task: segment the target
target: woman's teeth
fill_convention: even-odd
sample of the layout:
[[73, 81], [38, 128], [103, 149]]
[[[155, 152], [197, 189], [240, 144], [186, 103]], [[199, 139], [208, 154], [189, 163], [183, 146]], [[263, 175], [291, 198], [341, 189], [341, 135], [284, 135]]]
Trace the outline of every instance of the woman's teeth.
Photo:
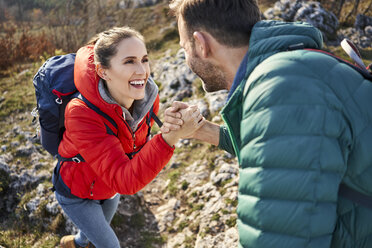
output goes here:
[[138, 80], [134, 81], [130, 81], [130, 84], [133, 85], [140, 86], [144, 85], [145, 81], [143, 80]]

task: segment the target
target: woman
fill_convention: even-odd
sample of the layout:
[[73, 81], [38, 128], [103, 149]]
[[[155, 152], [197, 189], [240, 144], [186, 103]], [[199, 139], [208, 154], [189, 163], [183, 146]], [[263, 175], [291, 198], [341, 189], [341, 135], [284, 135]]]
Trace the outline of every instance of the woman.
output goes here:
[[173, 153], [174, 145], [181, 137], [188, 136], [204, 124], [204, 120], [195, 106], [189, 108], [182, 113], [184, 123], [181, 129], [164, 134], [157, 134], [150, 140], [148, 136], [149, 132], [148, 121], [150, 111], [157, 113], [159, 106], [158, 87], [149, 77], [150, 71], [148, 57], [143, 37], [136, 31], [127, 27], [111, 29], [102, 33], [88, 45], [79, 49], [76, 55], [74, 77], [76, 86], [82, 96], [99, 109], [100, 115], [79, 98], [73, 99], [67, 106], [65, 112], [65, 124], [66, 130], [59, 147], [59, 153], [61, 157], [54, 176], [53, 182], [56, 189], [56, 198], [64, 211], [79, 229], [79, 234], [66, 236], [61, 239], [61, 247], [87, 247], [90, 241], [96, 248], [105, 247], [115, 248], [120, 246], [118, 239], [110, 226], [110, 222], [117, 208], [120, 194], [133, 194], [139, 191], [155, 177], [169, 161]]

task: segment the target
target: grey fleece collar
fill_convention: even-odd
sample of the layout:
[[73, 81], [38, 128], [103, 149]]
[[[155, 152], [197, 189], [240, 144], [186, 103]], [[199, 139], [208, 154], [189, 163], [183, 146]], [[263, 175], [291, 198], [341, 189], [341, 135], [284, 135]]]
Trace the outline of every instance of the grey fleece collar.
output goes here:
[[136, 130], [138, 125], [150, 110], [154, 103], [158, 93], [158, 88], [157, 86], [151, 77], [149, 77], [146, 84], [145, 93], [145, 97], [140, 100], [135, 100], [133, 103], [133, 115], [131, 115], [129, 111], [123, 106], [119, 105], [112, 97], [109, 92], [107, 88], [105, 80], [100, 79], [98, 86], [99, 92], [104, 101], [110, 104], [116, 104], [120, 106], [123, 112], [123, 116], [126, 121], [129, 125], [131, 127], [132, 131]]

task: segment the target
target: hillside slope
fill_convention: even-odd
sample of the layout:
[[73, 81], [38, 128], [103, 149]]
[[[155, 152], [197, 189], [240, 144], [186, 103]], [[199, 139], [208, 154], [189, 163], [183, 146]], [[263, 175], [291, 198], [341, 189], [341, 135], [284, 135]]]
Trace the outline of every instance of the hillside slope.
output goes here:
[[[236, 224], [237, 189], [239, 177], [236, 159], [229, 154], [213, 146], [192, 140], [183, 140], [177, 144], [174, 157], [155, 180], [134, 196], [122, 196], [120, 205], [112, 223], [123, 247], [236, 247], [238, 239]], [[31, 111], [35, 105], [32, 77], [50, 54], [42, 56], [37, 62], [19, 63], [2, 74], [8, 75], [0, 79], [0, 134], [1, 138], [0, 149], [0, 247], [56, 247], [61, 236], [77, 230], [62, 212], [51, 191], [51, 175], [55, 161], [42, 148], [39, 140], [35, 135], [38, 125], [32, 122]], [[154, 5], [132, 9], [115, 8], [114, 1], [102, 1], [107, 5], [102, 28], [114, 25], [130, 25], [138, 29], [145, 35], [150, 54], [152, 70], [161, 91], [161, 112], [175, 99], [197, 104], [205, 117], [218, 123], [223, 123], [218, 112], [224, 104], [227, 93], [223, 91], [211, 94], [204, 94], [200, 81], [188, 68], [184, 61], [184, 53], [179, 50], [178, 37], [175, 20], [167, 14], [167, 1], [159, 1]], [[337, 39], [343, 36], [355, 36], [356, 42], [363, 42], [372, 37], [363, 30], [363, 35], [353, 27], [338, 26], [336, 32]], [[326, 48], [346, 58], [341, 49], [331, 39]], [[361, 50], [367, 64], [372, 62], [372, 47], [368, 46]], [[272, 7], [276, 1], [264, 0], [260, 1], [265, 11]], [[97, 31], [95, 26], [90, 24], [90, 32]], [[361, 1], [361, 9], [365, 8], [367, 1]], [[60, 30], [69, 30], [64, 27], [56, 27]], [[159, 129], [154, 127], [153, 134]], [[281, 17], [273, 11], [275, 17]], [[60, 50], [55, 54], [65, 53]]]

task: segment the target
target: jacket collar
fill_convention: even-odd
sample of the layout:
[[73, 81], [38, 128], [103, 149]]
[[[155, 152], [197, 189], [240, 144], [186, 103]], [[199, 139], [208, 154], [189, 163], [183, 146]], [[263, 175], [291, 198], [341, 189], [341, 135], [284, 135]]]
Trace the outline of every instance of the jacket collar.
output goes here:
[[123, 112], [123, 117], [134, 131], [138, 125], [150, 110], [157, 96], [158, 92], [158, 88], [154, 81], [150, 78], [149, 78], [146, 85], [145, 92], [145, 98], [138, 100], [133, 101], [133, 116], [127, 109], [116, 102], [112, 97], [107, 88], [106, 84], [104, 80], [100, 79], [98, 86], [99, 92], [103, 100], [109, 104], [116, 104], [120, 106]]
[[319, 30], [308, 24], [304, 23], [288, 23], [277, 21], [259, 21], [253, 28], [250, 40], [248, 51], [240, 65], [237, 73], [235, 76], [232, 87], [229, 93], [229, 98], [227, 103], [221, 111], [221, 115], [229, 131], [230, 138], [239, 161], [240, 161], [240, 121], [242, 117], [242, 102], [245, 88], [249, 86], [246, 83], [251, 73], [257, 66], [259, 64], [267, 58], [276, 53], [288, 50], [289, 46], [294, 44], [303, 43], [305, 48], [315, 48], [320, 49], [322, 46], [322, 36]]
[[227, 100], [228, 101], [234, 92], [241, 82], [245, 77], [246, 68], [248, 63], [248, 52], [247, 52], [244, 57], [242, 61], [234, 78], [233, 83], [231, 87], [228, 95]]
[[321, 32], [310, 24], [303, 22], [285, 22], [279, 21], [265, 20], [256, 23], [252, 30], [248, 51], [242, 61], [236, 74], [228, 96], [228, 101], [233, 97], [234, 93], [239, 86], [244, 87], [246, 80], [257, 65], [270, 56], [283, 51], [287, 51], [290, 46], [296, 44], [303, 43], [305, 48], [310, 48], [321, 49], [323, 41]]

